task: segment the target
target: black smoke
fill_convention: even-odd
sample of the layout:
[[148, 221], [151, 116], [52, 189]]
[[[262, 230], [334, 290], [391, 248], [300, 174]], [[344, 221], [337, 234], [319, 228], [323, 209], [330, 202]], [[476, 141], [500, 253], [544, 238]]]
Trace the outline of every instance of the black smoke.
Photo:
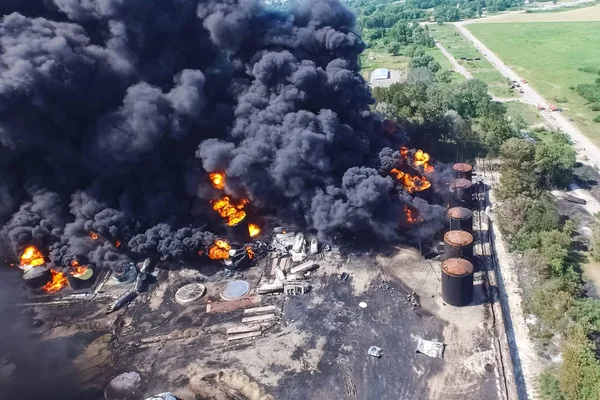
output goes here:
[[424, 201], [413, 201], [387, 174], [390, 167], [403, 164], [396, 150], [408, 140], [401, 129], [391, 127], [369, 109], [373, 102], [368, 85], [359, 73], [358, 57], [365, 45], [353, 31], [355, 16], [337, 0], [302, 0], [287, 12], [270, 10], [257, 0], [44, 0], [0, 1], [5, 16], [0, 20], [0, 216], [5, 243], [14, 257], [28, 244], [39, 246], [55, 266], [67, 266], [75, 259], [112, 269], [132, 258], [153, 254], [165, 260], [200, 252], [212, 243], [219, 228], [209, 202], [216, 194], [207, 180], [207, 172], [226, 171], [226, 192], [233, 197], [249, 197], [255, 210], [313, 230], [324, 240], [361, 235], [395, 240], [404, 219], [403, 205], [409, 203], [430, 221], [442, 211]]

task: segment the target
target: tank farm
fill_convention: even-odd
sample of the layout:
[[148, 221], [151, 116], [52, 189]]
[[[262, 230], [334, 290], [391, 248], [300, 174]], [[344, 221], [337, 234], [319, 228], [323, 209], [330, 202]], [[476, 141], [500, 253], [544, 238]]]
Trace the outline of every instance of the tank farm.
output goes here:
[[452, 166], [454, 177], [450, 184], [451, 198], [447, 212], [448, 228], [443, 237], [444, 247], [444, 253], [441, 268], [441, 282], [442, 298], [445, 303], [454, 306], [465, 306], [473, 303], [473, 289], [474, 257], [473, 248], [474, 244], [473, 229], [473, 199], [472, 166], [465, 163], [457, 163]]

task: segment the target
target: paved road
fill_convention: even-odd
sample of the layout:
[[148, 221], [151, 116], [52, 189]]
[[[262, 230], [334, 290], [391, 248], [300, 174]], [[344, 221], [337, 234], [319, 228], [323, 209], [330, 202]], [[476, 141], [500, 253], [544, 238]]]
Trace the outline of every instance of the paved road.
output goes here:
[[[544, 111], [539, 112], [545, 120], [554, 128], [562, 131], [570, 137], [574, 144], [575, 149], [582, 155], [585, 155], [588, 163], [597, 168], [600, 168], [600, 149], [578, 130], [576, 126], [572, 123], [560, 112]], [[466, 28], [464, 22], [455, 23], [457, 28], [483, 55], [501, 74], [512, 80], [521, 81], [520, 77]], [[548, 109], [549, 103], [536, 91], [528, 84], [520, 84], [524, 92], [521, 98], [524, 102], [532, 104], [541, 105]]]

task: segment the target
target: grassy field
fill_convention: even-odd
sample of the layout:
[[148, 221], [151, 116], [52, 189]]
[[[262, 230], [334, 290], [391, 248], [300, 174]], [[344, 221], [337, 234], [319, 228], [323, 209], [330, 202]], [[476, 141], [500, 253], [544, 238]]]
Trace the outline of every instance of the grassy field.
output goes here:
[[517, 115], [523, 118], [526, 123], [529, 126], [542, 124], [544, 121], [541, 117], [536, 107], [529, 104], [524, 103], [517, 101], [505, 103], [508, 111], [509, 115]]
[[520, 13], [505, 13], [496, 15], [492, 15], [472, 23], [497, 23], [520, 22], [569, 22], [592, 21], [600, 21], [600, 5], [595, 5], [592, 3], [570, 8], [547, 10], [536, 10], [529, 13], [524, 12]]
[[600, 78], [598, 74], [580, 71], [579, 68], [597, 68], [600, 64], [600, 52], [598, 48], [600, 41], [600, 22], [565, 22], [561, 23], [473, 24], [468, 26], [469, 30], [481, 40], [518, 74], [524, 78], [549, 101], [564, 109], [565, 115], [574, 120], [579, 129], [596, 143], [600, 145], [600, 124], [591, 120], [600, 113], [592, 111], [587, 101], [570, 88], [582, 83], [593, 83], [596, 78]]
[[[487, 83], [491, 94], [499, 97], [506, 98], [514, 97], [516, 95], [508, 87], [507, 79], [500, 74], [488, 61], [484, 59], [477, 49], [460, 34], [456, 29], [454, 25], [447, 24], [445, 25], [434, 25], [430, 26], [430, 34], [445, 47], [468, 71], [472, 73], [473, 77], [481, 80]], [[467, 58], [481, 58], [481, 60], [468, 61], [459, 59], [462, 57]]]
[[[386, 50], [374, 48], [375, 49], [366, 49], [361, 55], [361, 73], [368, 81], [370, 73], [375, 69], [380, 68], [387, 68], [391, 70], [407, 70], [409, 64], [410, 58], [401, 55], [395, 56], [389, 54]], [[441, 66], [445, 70], [451, 69], [451, 65], [447, 58], [436, 48], [430, 48], [425, 51], [432, 56]], [[462, 75], [453, 72], [452, 76], [453, 80], [458, 80], [463, 79]], [[373, 56], [375, 60], [370, 60]]]

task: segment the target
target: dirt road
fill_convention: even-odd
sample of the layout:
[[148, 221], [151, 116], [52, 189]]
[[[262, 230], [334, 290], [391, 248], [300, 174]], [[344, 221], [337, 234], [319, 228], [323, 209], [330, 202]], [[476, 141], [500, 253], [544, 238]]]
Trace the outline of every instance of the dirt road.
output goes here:
[[[562, 131], [570, 137], [576, 150], [581, 154], [586, 156], [587, 160], [593, 167], [600, 168], [600, 149], [579, 131], [576, 126], [572, 123], [561, 113], [557, 111], [553, 112], [548, 110], [549, 104], [543, 97], [528, 84], [520, 84], [524, 92], [521, 97], [524, 102], [543, 106], [546, 110], [540, 112], [541, 116], [554, 128]], [[520, 77], [466, 28], [466, 22], [459, 22], [455, 24], [457, 28], [483, 55], [501, 74], [512, 80], [521, 81]]]

